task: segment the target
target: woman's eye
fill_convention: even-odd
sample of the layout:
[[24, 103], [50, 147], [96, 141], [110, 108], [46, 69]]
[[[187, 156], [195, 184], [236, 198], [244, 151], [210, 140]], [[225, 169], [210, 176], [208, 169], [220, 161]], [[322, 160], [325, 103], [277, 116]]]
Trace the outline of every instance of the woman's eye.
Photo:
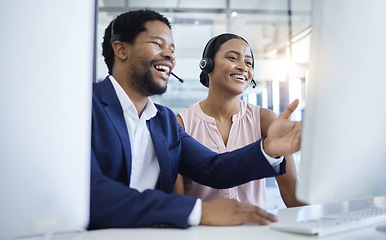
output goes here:
[[252, 66], [252, 63], [250, 62], [246, 62], [247, 67], [248, 66]]
[[227, 58], [233, 61], [236, 61], [238, 59], [235, 57], [229, 57]]
[[159, 47], [161, 47], [161, 44], [157, 42], [152, 42]]

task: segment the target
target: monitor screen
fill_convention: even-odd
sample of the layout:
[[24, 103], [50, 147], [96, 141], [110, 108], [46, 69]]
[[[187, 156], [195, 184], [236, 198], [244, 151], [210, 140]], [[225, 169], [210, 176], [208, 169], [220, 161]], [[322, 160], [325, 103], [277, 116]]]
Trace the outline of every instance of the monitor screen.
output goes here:
[[386, 6], [386, 1], [380, 0], [357, 0], [348, 2], [344, 0], [316, 0], [314, 4], [311, 49], [310, 68], [306, 106], [304, 113], [303, 133], [301, 147], [301, 160], [297, 190], [298, 198], [309, 203], [322, 203], [369, 198], [386, 195], [386, 144], [384, 139], [386, 132], [386, 76], [385, 72], [386, 42], [386, 33], [383, 29]]
[[2, 25], [0, 29], [1, 42], [0, 47], [0, 160], [0, 239], [9, 239], [22, 236], [28, 236], [80, 230], [88, 225], [89, 209], [91, 107], [91, 93], [93, 74], [95, 10], [95, 0], [83, 0], [51, 1], [47, 0], [25, 1], [0, 1], [0, 21]]

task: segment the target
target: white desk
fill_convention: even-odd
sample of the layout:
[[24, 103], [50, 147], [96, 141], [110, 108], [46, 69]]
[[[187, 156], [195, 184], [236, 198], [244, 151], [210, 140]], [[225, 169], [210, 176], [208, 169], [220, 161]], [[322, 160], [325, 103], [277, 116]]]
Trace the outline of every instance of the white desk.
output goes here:
[[[81, 233], [73, 234], [69, 234], [53, 235], [51, 240], [120, 240], [137, 239], [146, 240], [150, 239], [165, 240], [179, 239], [184, 240], [212, 240], [219, 239], [223, 240], [248, 239], [254, 240], [261, 239], [279, 239], [283, 240], [302, 239], [313, 239], [318, 238], [335, 240], [341, 240], [348, 239], [352, 240], [361, 239], [366, 239], [386, 240], [386, 232], [377, 231], [374, 226], [363, 228], [348, 232], [322, 237], [309, 236], [283, 232], [273, 230], [268, 226], [262, 226], [251, 224], [245, 224], [240, 226], [221, 227], [199, 226], [192, 227], [188, 229], [156, 229], [152, 228], [132, 229], [111, 229], [92, 231], [85, 231]], [[278, 215], [280, 221], [291, 221], [302, 220], [328, 214], [350, 211], [373, 206], [386, 206], [386, 197], [374, 198], [376, 199], [319, 205], [314, 205], [295, 208], [283, 209], [273, 212]], [[22, 240], [35, 240], [44, 238], [26, 238]]]

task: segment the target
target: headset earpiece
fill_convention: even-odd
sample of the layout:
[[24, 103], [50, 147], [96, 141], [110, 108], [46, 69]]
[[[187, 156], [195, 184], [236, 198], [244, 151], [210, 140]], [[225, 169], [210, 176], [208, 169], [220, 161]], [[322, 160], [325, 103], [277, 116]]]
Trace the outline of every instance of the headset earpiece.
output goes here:
[[213, 59], [212, 59], [209, 57], [208, 56], [209, 51], [212, 47], [213, 43], [217, 38], [219, 36], [215, 36], [208, 42], [204, 50], [203, 57], [200, 62], [199, 65], [199, 66], [202, 71], [203, 72], [207, 74], [211, 72], [212, 72], [214, 65]]
[[113, 29], [114, 25], [114, 23], [116, 19], [115, 18], [112, 22], [111, 27], [111, 33], [110, 44], [112, 45], [115, 41], [119, 41], [120, 39], [120, 34], [115, 34]]
[[207, 74], [211, 72], [213, 69], [213, 60], [211, 58], [205, 57], [207, 58], [204, 58], [200, 61], [199, 66], [202, 71]]

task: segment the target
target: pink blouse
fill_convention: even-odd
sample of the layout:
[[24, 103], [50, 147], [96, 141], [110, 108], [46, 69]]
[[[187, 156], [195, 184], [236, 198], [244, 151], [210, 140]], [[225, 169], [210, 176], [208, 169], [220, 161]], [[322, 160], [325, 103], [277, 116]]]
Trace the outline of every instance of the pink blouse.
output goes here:
[[[186, 132], [198, 141], [213, 151], [220, 153], [235, 150], [258, 140], [261, 138], [260, 117], [260, 107], [241, 101], [240, 111], [232, 117], [232, 123], [226, 147], [216, 124], [215, 119], [205, 114], [198, 103], [196, 103], [179, 113], [183, 121]], [[225, 189], [216, 189], [202, 185], [185, 178], [185, 194], [193, 197], [202, 199], [204, 201], [209, 201], [220, 198], [235, 199], [243, 203], [248, 203], [259, 207], [263, 209], [268, 210], [265, 189], [265, 179], [255, 180], [236, 187]]]

